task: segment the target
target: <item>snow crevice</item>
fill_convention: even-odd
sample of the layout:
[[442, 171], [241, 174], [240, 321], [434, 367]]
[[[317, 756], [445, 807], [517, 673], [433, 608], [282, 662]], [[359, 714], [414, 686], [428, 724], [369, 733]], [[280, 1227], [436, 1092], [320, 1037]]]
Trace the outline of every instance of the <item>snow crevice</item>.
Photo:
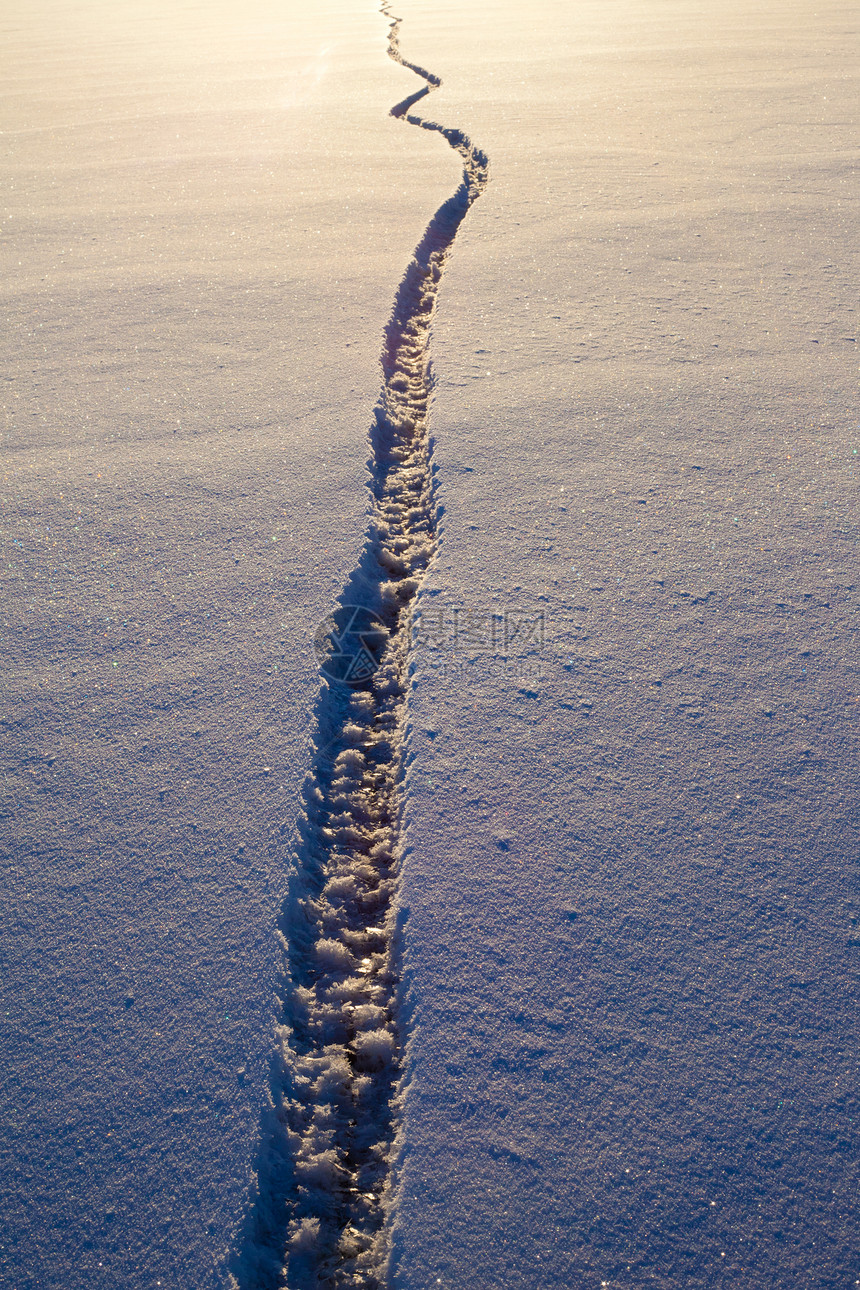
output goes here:
[[487, 183], [488, 161], [463, 133], [410, 113], [415, 103], [441, 84], [439, 78], [401, 57], [399, 22], [383, 4], [382, 13], [390, 19], [388, 55], [423, 78], [427, 85], [392, 109], [392, 116], [442, 135], [464, 160], [463, 182], [432, 218], [401, 282], [384, 335], [381, 394], [370, 431], [372, 512], [365, 549], [330, 621], [333, 639], [347, 632], [358, 608], [371, 625], [367, 657], [371, 663], [344, 684], [322, 678], [312, 765], [305, 790], [294, 868], [280, 923], [284, 963], [276, 1044], [251, 1207], [231, 1274], [235, 1290], [381, 1289], [387, 1284], [388, 1219], [393, 1201], [389, 1172], [396, 1128], [400, 1052], [405, 1038], [398, 1024], [398, 971], [394, 944], [394, 903], [401, 850], [402, 780], [412, 606], [436, 547], [436, 516], [427, 419], [432, 388], [429, 352], [431, 322], [444, 265], [462, 219]]

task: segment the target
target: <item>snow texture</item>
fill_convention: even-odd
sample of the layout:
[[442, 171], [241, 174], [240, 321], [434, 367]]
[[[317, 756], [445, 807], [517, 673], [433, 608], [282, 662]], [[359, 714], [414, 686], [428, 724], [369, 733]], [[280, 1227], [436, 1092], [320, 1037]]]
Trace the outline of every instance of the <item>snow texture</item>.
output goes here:
[[385, 21], [376, 11], [315, 4], [312, 14], [266, 0], [204, 7], [173, 3], [74, 4], [9, 0], [0, 16], [0, 56], [7, 72], [4, 117], [3, 703], [2, 989], [4, 1118], [0, 1138], [0, 1284], [13, 1290], [224, 1286], [247, 1198], [268, 1071], [279, 952], [275, 924], [285, 892], [288, 844], [311, 754], [309, 737], [320, 678], [312, 641], [363, 550], [367, 524], [367, 428], [379, 390], [379, 338], [399, 282], [432, 212], [456, 187], [459, 161], [439, 141], [388, 117], [415, 77], [385, 57]]
[[857, 619], [856, 202], [847, 122], [857, 118], [856, 17], [843, 5], [622, 3], [460, 6], [415, 0], [405, 11], [411, 49], [443, 79], [434, 110], [478, 137], [492, 159], [494, 179], [459, 235], [433, 328], [437, 384], [432, 420], [440, 508], [439, 552], [418, 601], [402, 884], [405, 1085], [391, 1282], [400, 1289], [642, 1287], [743, 1290], [851, 1287], [859, 1277], [857, 1208]]
[[[403, 39], [415, 69], [386, 57], [385, 22], [373, 5], [6, 0], [0, 19], [4, 71], [4, 333], [2, 971], [4, 1125], [0, 1131], [0, 1284], [6, 1290], [209, 1290], [279, 1283], [289, 1237], [290, 1283], [384, 1281], [396, 1289], [846, 1290], [860, 1279], [857, 1209], [857, 486], [855, 184], [856, 14], [842, 2], [543, 0], [403, 0]], [[397, 324], [367, 477], [367, 422], [379, 395], [379, 332], [429, 218], [457, 186], [465, 134], [402, 128], [433, 87], [433, 119], [456, 124], [492, 156], [493, 180], [460, 228], [431, 327], [436, 377], [428, 436], [424, 359], [396, 376]], [[386, 485], [410, 475], [416, 496], [385, 532]], [[359, 636], [368, 676], [345, 691], [336, 675]], [[274, 1058], [270, 1004], [286, 961]], [[305, 783], [302, 832], [290, 841]]]

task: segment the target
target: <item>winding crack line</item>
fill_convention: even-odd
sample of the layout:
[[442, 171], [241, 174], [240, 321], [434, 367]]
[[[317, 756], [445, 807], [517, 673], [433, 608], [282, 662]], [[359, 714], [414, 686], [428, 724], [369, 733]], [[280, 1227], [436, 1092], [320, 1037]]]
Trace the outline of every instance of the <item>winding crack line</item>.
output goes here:
[[399, 24], [385, 2], [380, 10], [390, 21], [388, 54], [427, 83], [391, 110], [393, 116], [442, 135], [464, 160], [463, 182], [431, 219], [398, 288], [381, 355], [383, 384], [370, 433], [372, 511], [365, 550], [328, 625], [332, 649], [355, 632], [355, 614], [366, 616], [364, 666], [343, 685], [323, 679], [318, 704], [313, 768], [306, 784], [296, 860], [280, 923], [285, 966], [281, 987], [282, 1012], [262, 1128], [254, 1197], [231, 1278], [235, 1290], [383, 1289], [387, 1279], [387, 1218], [393, 1203], [390, 1170], [395, 1135], [402, 1038], [398, 1028], [394, 901], [401, 851], [402, 779], [407, 710], [407, 679], [412, 606], [437, 545], [437, 519], [428, 436], [428, 416], [433, 384], [429, 354], [430, 328], [443, 267], [462, 220], [489, 180], [487, 158], [463, 133], [410, 113], [412, 106], [442, 84], [438, 77], [401, 57]]

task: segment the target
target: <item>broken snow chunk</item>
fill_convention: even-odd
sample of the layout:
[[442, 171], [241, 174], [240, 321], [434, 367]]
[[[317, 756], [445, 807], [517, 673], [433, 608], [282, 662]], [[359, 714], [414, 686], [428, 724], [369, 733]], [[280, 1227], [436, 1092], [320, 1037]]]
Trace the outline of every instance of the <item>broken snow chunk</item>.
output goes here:
[[294, 1253], [310, 1253], [317, 1247], [320, 1233], [320, 1219], [306, 1217], [290, 1224], [289, 1246]]
[[341, 1235], [338, 1245], [338, 1251], [343, 1258], [353, 1259], [367, 1249], [371, 1241], [371, 1237], [367, 1234], [362, 1234], [355, 1227], [347, 1226]]
[[381, 589], [381, 595], [384, 605], [394, 605], [400, 603], [415, 593], [419, 584], [415, 578], [408, 577], [397, 581], [391, 581], [384, 583]]
[[325, 968], [338, 969], [349, 971], [353, 969], [355, 965], [353, 956], [342, 942], [329, 938], [323, 938], [317, 942], [315, 949], [317, 961]]
[[336, 802], [344, 804], [345, 809], [351, 810], [355, 796], [361, 787], [361, 778], [350, 775], [341, 774], [334, 777], [332, 781], [332, 808]]
[[343, 1172], [339, 1162], [337, 1150], [332, 1148], [325, 1151], [305, 1156], [301, 1154], [296, 1163], [295, 1168], [300, 1181], [306, 1184], [315, 1184], [332, 1190], [339, 1182], [339, 1175]]
[[396, 574], [405, 574], [408, 567], [405, 561], [391, 551], [383, 547], [379, 552], [379, 563], [390, 572]]
[[355, 845], [369, 844], [370, 839], [367, 833], [353, 826], [342, 826], [332, 831], [333, 838], [338, 844], [346, 846]]
[[[330, 801], [330, 808], [332, 813], [330, 818], [335, 818], [336, 814], [354, 810], [355, 801], [355, 795], [354, 791], [344, 793], [333, 789]], [[342, 781], [337, 781], [338, 785]]]
[[386, 1012], [384, 1008], [371, 1004], [362, 1004], [355, 1007], [352, 1014], [352, 1019], [356, 1027], [363, 1030], [376, 1028], [386, 1020]]
[[375, 691], [381, 700], [402, 693], [402, 687], [400, 681], [394, 676], [389, 675], [377, 679], [374, 686]]
[[362, 772], [365, 766], [365, 758], [357, 749], [349, 748], [341, 752], [337, 757], [334, 764], [336, 771], [356, 774]]
[[314, 1093], [320, 1101], [330, 1101], [348, 1093], [352, 1076], [351, 1068], [345, 1057], [340, 1053], [327, 1063], [326, 1067], [314, 1083]]
[[334, 897], [353, 898], [357, 896], [359, 891], [359, 886], [353, 874], [345, 874], [334, 877], [326, 884], [325, 893]]
[[392, 893], [389, 885], [381, 885], [377, 889], [364, 891], [360, 898], [361, 908], [369, 914], [379, 912], [385, 909]]
[[353, 871], [357, 879], [369, 886], [374, 886], [378, 877], [376, 868], [368, 864], [358, 864], [354, 866]]
[[316, 1001], [316, 993], [314, 989], [297, 986], [293, 990], [293, 995], [294, 1005], [297, 1010], [301, 1010], [306, 1015], [314, 1005]]
[[354, 816], [352, 812], [352, 802], [350, 801], [345, 809], [335, 814], [333, 813], [329, 819], [329, 826], [330, 830], [335, 830], [339, 828], [348, 827], [354, 824]]
[[393, 1035], [385, 1029], [377, 1029], [358, 1034], [354, 1041], [354, 1047], [357, 1059], [365, 1070], [381, 1070], [392, 1062], [396, 1051], [396, 1047]]
[[337, 997], [343, 1000], [363, 1000], [367, 993], [365, 980], [358, 976], [350, 976], [331, 988], [330, 993], [332, 997]]
[[384, 928], [369, 927], [360, 929], [350, 929], [343, 931], [344, 939], [354, 953], [371, 954], [374, 949], [378, 950], [384, 947], [387, 940], [387, 934]]

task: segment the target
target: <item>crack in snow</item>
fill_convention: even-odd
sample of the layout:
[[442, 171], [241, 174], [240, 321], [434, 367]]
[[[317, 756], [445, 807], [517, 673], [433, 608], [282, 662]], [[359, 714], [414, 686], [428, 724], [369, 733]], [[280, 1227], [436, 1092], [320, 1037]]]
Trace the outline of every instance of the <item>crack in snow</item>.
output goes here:
[[307, 783], [296, 864], [280, 920], [285, 966], [269, 1103], [264, 1112], [254, 1198], [231, 1282], [239, 1290], [381, 1289], [387, 1281], [387, 1216], [392, 1203], [389, 1169], [394, 1140], [401, 1044], [397, 1015], [398, 972], [393, 944], [395, 896], [401, 847], [402, 764], [407, 714], [407, 677], [412, 605], [436, 547], [436, 514], [428, 438], [428, 416], [432, 385], [429, 355], [430, 326], [444, 264], [463, 217], [487, 184], [488, 160], [463, 133], [409, 113], [412, 106], [441, 84], [439, 78], [401, 57], [399, 21], [384, 3], [381, 11], [390, 21], [388, 54], [428, 83], [391, 110], [394, 117], [442, 135], [464, 160], [463, 182], [432, 218], [399, 287], [385, 332], [382, 356], [383, 387], [370, 432], [373, 506], [365, 550], [332, 618], [336, 631], [349, 622], [357, 606], [373, 615], [381, 642], [377, 667], [352, 688], [322, 680], [313, 767]]

